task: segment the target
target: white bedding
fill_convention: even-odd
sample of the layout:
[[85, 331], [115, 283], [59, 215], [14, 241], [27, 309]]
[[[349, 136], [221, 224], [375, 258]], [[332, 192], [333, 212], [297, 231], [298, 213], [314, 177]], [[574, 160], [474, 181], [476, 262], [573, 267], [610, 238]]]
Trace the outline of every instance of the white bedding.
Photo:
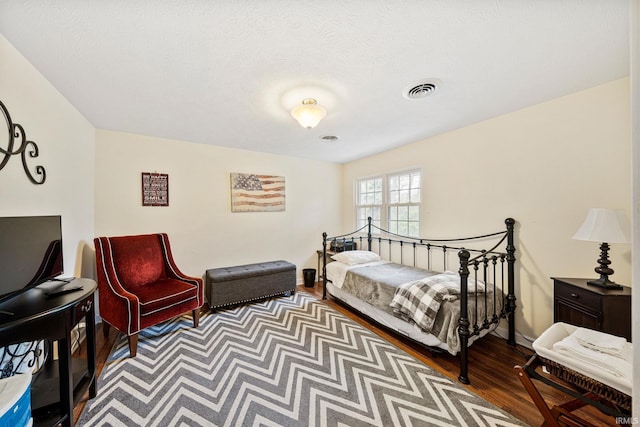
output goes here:
[[[412, 324], [372, 306], [348, 293], [343, 291], [331, 283], [327, 283], [327, 291], [334, 297], [340, 300], [384, 326], [401, 334], [411, 339], [430, 347], [439, 348], [448, 352], [448, 346], [433, 335], [425, 333], [414, 324]], [[469, 340], [474, 340], [475, 337]]]
[[327, 264], [326, 269], [327, 278], [332, 281], [333, 285], [338, 288], [342, 288], [347, 272], [352, 269], [359, 268], [363, 268], [385, 264], [390, 262], [388, 261], [377, 261], [353, 265], [348, 265], [339, 261], [334, 261]]
[[572, 349], [576, 344], [572, 343], [573, 334], [579, 328], [559, 321], [550, 327], [533, 343], [533, 348], [539, 356], [550, 360], [602, 383], [631, 396], [632, 392], [632, 370], [631, 366], [632, 354], [632, 343], [626, 343], [623, 359], [603, 353], [591, 357], [585, 352], [576, 348]]

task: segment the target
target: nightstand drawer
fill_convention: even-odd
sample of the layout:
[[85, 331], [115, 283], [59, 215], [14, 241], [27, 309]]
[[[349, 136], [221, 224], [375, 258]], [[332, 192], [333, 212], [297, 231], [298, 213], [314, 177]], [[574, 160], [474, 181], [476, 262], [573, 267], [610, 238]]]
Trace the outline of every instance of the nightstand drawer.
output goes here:
[[577, 305], [597, 312], [601, 312], [601, 303], [602, 299], [601, 296], [593, 293], [567, 284], [556, 282], [555, 285], [555, 297], [571, 301], [572, 305]]

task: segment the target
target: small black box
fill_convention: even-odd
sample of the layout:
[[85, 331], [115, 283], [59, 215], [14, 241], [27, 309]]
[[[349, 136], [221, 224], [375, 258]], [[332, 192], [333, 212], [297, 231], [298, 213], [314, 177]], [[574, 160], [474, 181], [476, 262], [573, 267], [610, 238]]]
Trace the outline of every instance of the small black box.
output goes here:
[[332, 240], [330, 246], [330, 250], [334, 252], [341, 252], [345, 251], [356, 250], [357, 246], [355, 241], [347, 240], [349, 241], [336, 240]]

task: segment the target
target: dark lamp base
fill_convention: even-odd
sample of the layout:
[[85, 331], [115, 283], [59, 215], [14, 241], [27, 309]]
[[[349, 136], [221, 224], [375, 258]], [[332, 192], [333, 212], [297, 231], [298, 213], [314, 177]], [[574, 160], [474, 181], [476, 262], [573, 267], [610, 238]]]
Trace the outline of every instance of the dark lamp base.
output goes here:
[[598, 260], [599, 266], [595, 268], [595, 272], [599, 274], [601, 278], [597, 279], [591, 280], [586, 283], [589, 285], [596, 286], [607, 289], [623, 289], [623, 286], [619, 285], [614, 282], [610, 281], [608, 277], [614, 274], [614, 270], [608, 267], [611, 263], [609, 260], [608, 253], [609, 247], [608, 243], [604, 242], [600, 245], [601, 254]]
[[596, 279], [588, 281], [587, 284], [589, 285], [601, 287], [607, 289], [623, 289], [623, 286], [611, 281], [606, 277], [601, 277], [600, 279]]

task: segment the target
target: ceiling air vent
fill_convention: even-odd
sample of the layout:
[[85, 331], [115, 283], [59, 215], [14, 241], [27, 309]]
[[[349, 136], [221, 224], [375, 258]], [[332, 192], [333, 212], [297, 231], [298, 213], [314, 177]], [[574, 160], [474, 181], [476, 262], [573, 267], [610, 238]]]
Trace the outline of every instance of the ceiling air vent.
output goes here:
[[324, 141], [332, 142], [333, 141], [337, 141], [339, 138], [337, 136], [331, 135], [326, 135], [321, 137], [321, 139]]
[[423, 98], [430, 95], [434, 94], [437, 90], [437, 83], [440, 83], [436, 80], [427, 80], [415, 83], [407, 87], [404, 92], [404, 97], [410, 99], [416, 99]]

